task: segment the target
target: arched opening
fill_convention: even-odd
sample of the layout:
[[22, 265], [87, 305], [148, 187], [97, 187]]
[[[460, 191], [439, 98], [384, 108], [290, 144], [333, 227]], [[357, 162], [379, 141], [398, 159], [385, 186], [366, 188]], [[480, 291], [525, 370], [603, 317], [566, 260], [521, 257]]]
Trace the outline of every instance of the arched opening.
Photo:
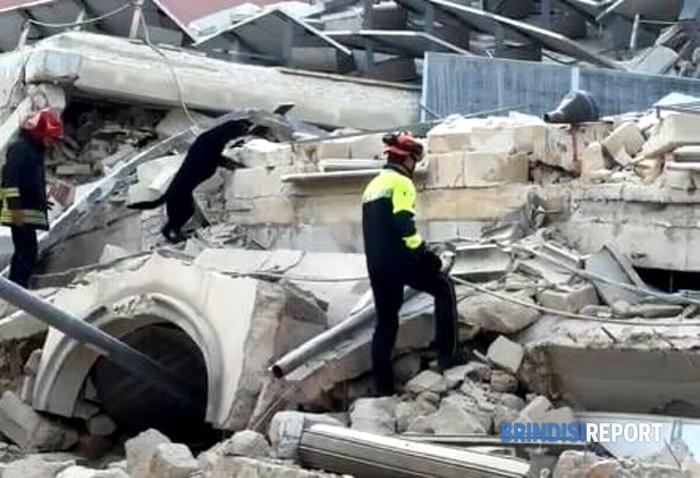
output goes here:
[[[156, 387], [134, 376], [102, 356], [95, 363], [91, 370], [90, 375], [102, 408], [117, 424], [120, 434], [132, 436], [148, 428], [156, 428], [174, 441], [185, 443], [193, 447], [205, 447], [217, 440], [218, 434], [205, 420], [207, 397], [205, 392], [192, 404], [186, 405]], [[142, 327], [121, 337], [123, 342], [148, 355], [178, 376], [182, 378], [198, 389], [206, 391], [208, 383], [207, 367], [202, 352], [195, 342], [181, 329], [173, 324], [161, 322]]]

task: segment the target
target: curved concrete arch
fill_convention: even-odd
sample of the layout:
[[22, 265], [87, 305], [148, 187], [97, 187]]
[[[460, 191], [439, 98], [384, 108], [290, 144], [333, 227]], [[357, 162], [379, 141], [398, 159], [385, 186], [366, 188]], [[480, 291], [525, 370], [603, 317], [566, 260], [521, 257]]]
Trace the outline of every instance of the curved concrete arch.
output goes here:
[[[248, 278], [234, 278], [207, 268], [154, 254], [147, 261], [133, 265], [133, 269], [104, 271], [87, 276], [77, 285], [61, 290], [53, 300], [55, 305], [119, 338], [143, 327], [168, 321], [183, 330], [201, 351], [207, 368], [208, 382], [206, 421], [217, 428], [234, 428], [244, 426], [266, 379], [264, 371], [271, 360], [321, 331], [325, 325], [304, 308], [290, 306], [290, 300], [301, 300], [283, 286]], [[72, 416], [86, 378], [100, 353], [77, 342], [54, 329], [50, 329], [43, 350], [33, 395], [33, 404], [36, 409], [68, 417]]]

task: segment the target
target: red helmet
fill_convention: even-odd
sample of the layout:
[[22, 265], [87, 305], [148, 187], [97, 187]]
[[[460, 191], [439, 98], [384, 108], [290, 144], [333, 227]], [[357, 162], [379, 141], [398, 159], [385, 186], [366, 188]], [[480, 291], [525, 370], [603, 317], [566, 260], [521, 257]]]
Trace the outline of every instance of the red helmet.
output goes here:
[[383, 153], [401, 158], [412, 157], [415, 161], [419, 161], [422, 159], [424, 149], [422, 143], [415, 138], [411, 133], [405, 132], [399, 132], [401, 133], [388, 134], [383, 137], [383, 142], [387, 145]]
[[63, 123], [59, 115], [49, 108], [47, 108], [33, 113], [23, 122], [22, 127], [28, 135], [35, 139], [42, 141], [48, 139], [57, 139], [63, 137]]

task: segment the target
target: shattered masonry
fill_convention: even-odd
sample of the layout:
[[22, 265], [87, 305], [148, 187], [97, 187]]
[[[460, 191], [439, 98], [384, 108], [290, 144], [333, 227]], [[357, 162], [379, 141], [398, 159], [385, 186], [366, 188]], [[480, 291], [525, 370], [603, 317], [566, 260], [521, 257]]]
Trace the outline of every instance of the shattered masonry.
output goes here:
[[[548, 0], [455, 3], [447, 0], [285, 3], [148, 0], [112, 10], [93, 0], [0, 1], [0, 162], [28, 112], [47, 107], [63, 113], [66, 136], [47, 153], [45, 171], [52, 201], [51, 230], [40, 237], [41, 262], [32, 279], [33, 293], [148, 356], [205, 394], [186, 406], [111, 362], [99, 352], [0, 300], [0, 477], [102, 478], [407, 476], [572, 477], [700, 477], [700, 386], [696, 383], [700, 361], [699, 224], [700, 151], [698, 1], [683, 2]], [[428, 152], [416, 171], [419, 232], [432, 244], [449, 243], [457, 254], [452, 272], [458, 296], [460, 346], [471, 356], [466, 363], [439, 374], [432, 349], [433, 305], [429, 296], [407, 290], [394, 362], [399, 395], [374, 398], [369, 373], [374, 313], [361, 236], [360, 192], [384, 165], [382, 136], [397, 129], [412, 129]], [[217, 172], [194, 191], [195, 211], [183, 243], [168, 245], [160, 233], [167, 216], [164, 206], [142, 212], [128, 206], [162, 198], [198, 135], [228, 120], [244, 120], [255, 126], [223, 148]], [[662, 422], [663, 442], [653, 446], [553, 443], [536, 448], [500, 443], [501, 424], [575, 422]], [[591, 122], [552, 124], [539, 119], [571, 89], [587, 88], [603, 114]], [[4, 267], [13, 251], [8, 229], [1, 228], [0, 255]]]

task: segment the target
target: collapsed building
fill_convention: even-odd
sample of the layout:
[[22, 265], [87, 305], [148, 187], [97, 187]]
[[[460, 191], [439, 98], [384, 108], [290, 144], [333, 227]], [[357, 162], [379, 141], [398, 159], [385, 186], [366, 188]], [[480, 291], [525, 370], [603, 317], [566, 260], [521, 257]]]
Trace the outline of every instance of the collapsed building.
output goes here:
[[[419, 36], [450, 55], [426, 56], [423, 86], [385, 82], [397, 76], [349, 75], [357, 65], [324, 73], [229, 61], [246, 23], [184, 42], [201, 52], [166, 48], [90, 32], [66, 32], [0, 56], [0, 149], [6, 148], [29, 110], [45, 105], [63, 111], [67, 134], [46, 160], [51, 189], [64, 191], [52, 216], [52, 229], [40, 238], [43, 262], [33, 278], [34, 292], [61, 310], [143, 352], [203, 393], [187, 406], [115, 365], [99, 350], [5, 302], [0, 328], [3, 354], [0, 430], [6, 439], [3, 476], [190, 476], [330, 476], [330, 472], [363, 476], [447, 476], [698, 476], [699, 400], [695, 383], [698, 336], [697, 257], [692, 253], [699, 231], [695, 215], [699, 118], [692, 79], [660, 79], [638, 73], [679, 73], [670, 62], [664, 71], [611, 72], [600, 68], [550, 69], [554, 97], [568, 92], [573, 77], [595, 84], [597, 74], [624, 79], [620, 103], [603, 105], [606, 117], [593, 123], [553, 125], [539, 119], [540, 108], [556, 106], [548, 96], [519, 110], [510, 100], [511, 85], [500, 72], [498, 103], [467, 111], [462, 98], [445, 97], [432, 64], [473, 65], [464, 45], [444, 46], [449, 27], [472, 25], [483, 42], [502, 41], [497, 52], [554, 51], [598, 67], [619, 68], [618, 62], [532, 26], [521, 12], [490, 12], [436, 0], [405, 4], [412, 18], [452, 18]], [[416, 174], [419, 196], [418, 226], [428, 241], [453, 243], [458, 258], [452, 272], [458, 290], [461, 344], [473, 350], [474, 360], [440, 375], [431, 369], [432, 300], [407, 291], [395, 362], [402, 393], [394, 398], [372, 398], [368, 379], [373, 313], [361, 238], [360, 195], [364, 183], [380, 171], [383, 132], [408, 127], [424, 138], [428, 153]], [[162, 196], [195, 137], [218, 122], [259, 115], [293, 131], [290, 142], [246, 137], [223, 150], [229, 164], [197, 190], [196, 229], [184, 244], [168, 247], [160, 236], [164, 210], [133, 211], [129, 204]], [[586, 449], [573, 443], [507, 446], [496, 437], [502, 422], [655, 421], [662, 424], [665, 443], [648, 451], [629, 446]], [[273, 21], [294, 25], [299, 41], [279, 65], [310, 68], [305, 51], [331, 48], [331, 64], [361, 43], [369, 65], [373, 33], [359, 31], [318, 34], [313, 22], [275, 11], [256, 15], [251, 23]], [[629, 28], [640, 45], [659, 35], [646, 13], [630, 15], [624, 6], [569, 1], [547, 21], [563, 23], [574, 12], [587, 22], [610, 19], [615, 35]], [[669, 22], [689, 13], [692, 1], [676, 12], [655, 12]], [[695, 44], [685, 36], [677, 54], [687, 59]], [[366, 12], [352, 10], [337, 16], [365, 19]], [[283, 116], [270, 113], [288, 102], [294, 107]], [[450, 80], [461, 83], [464, 70], [455, 67]], [[511, 29], [500, 40], [493, 22]], [[522, 64], [540, 71], [554, 65]], [[405, 39], [388, 52], [405, 51]], [[3, 256], [12, 252], [6, 235]]]

